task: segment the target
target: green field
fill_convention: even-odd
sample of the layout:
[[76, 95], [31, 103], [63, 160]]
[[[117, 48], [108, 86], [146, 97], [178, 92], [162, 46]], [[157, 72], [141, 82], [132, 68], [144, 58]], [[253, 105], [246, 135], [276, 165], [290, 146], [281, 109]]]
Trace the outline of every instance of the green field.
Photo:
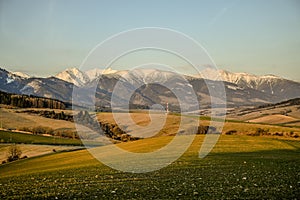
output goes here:
[[81, 140], [62, 138], [58, 138], [45, 136], [39, 135], [28, 134], [15, 132], [5, 131], [0, 131], [0, 139], [2, 143], [16, 143], [31, 144], [60, 145], [82, 145]]
[[[6, 143], [27, 144], [31, 144], [52, 145], [62, 145], [67, 146], [65, 145], [76, 146], [83, 146], [81, 140], [77, 139], [61, 138], [49, 136], [36, 135], [23, 133], [14, 132], [6, 131], [1, 131], [0, 129], [0, 142], [2, 143]], [[85, 141], [85, 145], [88, 146], [101, 146], [104, 144], [103, 143], [95, 141]]]
[[[204, 137], [199, 134], [189, 149], [181, 158], [165, 168], [158, 171], [141, 174], [126, 173], [114, 170], [98, 162], [85, 150], [53, 154], [19, 161], [0, 166], [0, 199], [32, 198], [39, 199], [43, 198], [74, 199], [99, 199], [103, 198], [112, 199], [195, 199], [203, 198], [210, 199], [297, 199], [300, 195], [300, 141], [277, 139], [269, 137], [234, 136], [222, 136], [212, 152], [203, 159], [198, 158], [198, 152]], [[169, 142], [172, 137], [161, 137], [119, 144], [122, 148], [136, 152], [146, 152], [160, 147]]]

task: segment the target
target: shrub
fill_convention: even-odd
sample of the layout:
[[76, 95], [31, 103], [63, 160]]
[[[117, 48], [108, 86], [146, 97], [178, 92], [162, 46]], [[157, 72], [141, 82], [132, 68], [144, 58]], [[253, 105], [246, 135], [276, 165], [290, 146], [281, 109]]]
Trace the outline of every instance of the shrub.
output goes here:
[[58, 129], [52, 132], [54, 133], [51, 133], [55, 136], [62, 137], [66, 138], [79, 139], [79, 136], [76, 131], [75, 131], [71, 129]]
[[258, 128], [257, 127], [255, 134], [254, 132], [254, 136], [267, 135], [269, 135], [269, 130], [268, 129]]
[[281, 133], [275, 132], [277, 133], [273, 134], [273, 136], [283, 136], [285, 134]]
[[232, 135], [237, 133], [237, 130], [230, 130], [226, 132], [225, 135]]
[[54, 131], [53, 130], [52, 128], [48, 127], [36, 126], [38, 127], [34, 127], [32, 130], [32, 133], [35, 134], [50, 134], [52, 135]]
[[74, 138], [76, 138], [76, 133], [74, 131], [70, 130], [62, 130], [61, 135], [61, 137], [72, 138], [76, 139]]
[[200, 125], [199, 127], [198, 125], [198, 129], [197, 134], [211, 134], [218, 133], [216, 127], [210, 126], [204, 126]]
[[20, 131], [31, 132], [33, 131], [28, 127], [23, 127], [19, 129]]
[[209, 126], [204, 126], [200, 125], [198, 128], [197, 134], [206, 134], [208, 132]]
[[126, 134], [122, 134], [121, 137], [121, 141], [126, 142], [130, 140], [129, 136]]

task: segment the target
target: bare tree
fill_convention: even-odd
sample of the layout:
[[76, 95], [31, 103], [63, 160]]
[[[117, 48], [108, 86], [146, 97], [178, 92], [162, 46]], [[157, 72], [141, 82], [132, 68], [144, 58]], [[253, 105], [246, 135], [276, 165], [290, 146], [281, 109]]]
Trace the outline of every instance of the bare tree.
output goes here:
[[8, 154], [7, 157], [7, 161], [9, 162], [14, 161], [20, 159], [21, 155], [22, 155], [22, 151], [21, 150], [16, 144], [12, 144], [9, 148], [7, 154]]

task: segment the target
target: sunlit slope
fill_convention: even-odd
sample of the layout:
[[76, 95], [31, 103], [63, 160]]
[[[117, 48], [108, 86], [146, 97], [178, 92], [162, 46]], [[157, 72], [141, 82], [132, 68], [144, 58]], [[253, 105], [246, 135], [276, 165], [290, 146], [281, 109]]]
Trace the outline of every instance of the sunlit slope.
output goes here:
[[[19, 113], [18, 111], [22, 111], [27, 109], [22, 109], [16, 110], [10, 109], [0, 108], [0, 114], [1, 112], [0, 118], [2, 125], [3, 128], [16, 129], [21, 129], [25, 127], [27, 128], [31, 128], [39, 126], [48, 127], [50, 127], [54, 129], [70, 129], [74, 131], [75, 127], [74, 123], [68, 121], [55, 119], [46, 118], [42, 116], [40, 116], [36, 114], [23, 113]], [[70, 111], [62, 110], [53, 110], [56, 112], [63, 112], [67, 113]], [[45, 109], [31, 109], [34, 110], [47, 110]]]
[[[255, 137], [234, 135], [230, 136], [222, 136], [212, 152], [203, 159], [198, 159], [198, 151], [205, 136], [199, 135], [183, 156], [168, 166], [157, 171], [138, 174], [127, 173], [109, 168], [99, 162], [85, 150], [70, 152], [60, 153], [23, 160], [0, 166], [0, 199], [79, 199], [189, 199], [297, 199], [300, 194], [299, 188], [300, 142], [296, 140], [284, 140], [267, 137]], [[121, 148], [136, 152], [149, 152], [169, 143], [172, 138], [166, 136], [119, 144]], [[126, 164], [126, 159], [122, 160]]]
[[[276, 125], [260, 123], [251, 123], [247, 122], [230, 120], [226, 120], [222, 130], [222, 134], [226, 134], [227, 132], [234, 131], [238, 134], [244, 134], [242, 135], [251, 134], [255, 134], [258, 129], [262, 129], [274, 136], [275, 133], [282, 133], [282, 135], [288, 135], [291, 133], [300, 136], [300, 127], [287, 127]], [[161, 130], [155, 136], [168, 135], [174, 135], [178, 132], [180, 121], [182, 116], [174, 114], [168, 114], [165, 123]], [[141, 126], [145, 126], [149, 125], [150, 121], [149, 114], [145, 112], [135, 112], [130, 114], [130, 116], [135, 123]], [[112, 113], [98, 113], [97, 116], [99, 121], [103, 123], [107, 123], [116, 124]], [[200, 117], [199, 124], [205, 126], [210, 125], [211, 122], [209, 117]], [[186, 121], [185, 125], [190, 127], [195, 125], [194, 121], [190, 123]], [[133, 129], [129, 126], [125, 128], [127, 131], [131, 131]], [[118, 113], [118, 115], [126, 117], [126, 114]], [[195, 119], [198, 117], [194, 116], [188, 116]]]
[[[88, 166], [96, 166], [101, 168], [106, 167], [98, 161], [86, 150], [79, 150], [79, 151], [59, 153], [23, 160], [0, 166], [0, 177], [9, 176], [13, 176], [25, 174], [37, 173], [63, 170], [65, 169], [80, 168]], [[221, 136], [218, 142], [209, 156], [212, 155], [238, 153], [258, 152], [267, 151], [274, 151], [287, 150], [298, 151], [300, 148], [300, 141], [296, 140], [285, 140], [263, 137], [254, 137], [233, 135], [235, 136]], [[160, 137], [118, 144], [119, 147], [130, 152], [151, 152], [160, 148], [166, 145], [174, 138], [166, 135], [165, 137]], [[180, 159], [181, 160], [201, 160], [198, 156], [198, 152], [204, 139], [204, 135], [197, 135], [193, 143]], [[106, 149], [108, 148], [104, 146], [105, 147], [97, 147], [100, 152], [101, 148]], [[103, 150], [109, 155], [107, 150]], [[191, 137], [189, 136], [179, 136], [182, 137]]]

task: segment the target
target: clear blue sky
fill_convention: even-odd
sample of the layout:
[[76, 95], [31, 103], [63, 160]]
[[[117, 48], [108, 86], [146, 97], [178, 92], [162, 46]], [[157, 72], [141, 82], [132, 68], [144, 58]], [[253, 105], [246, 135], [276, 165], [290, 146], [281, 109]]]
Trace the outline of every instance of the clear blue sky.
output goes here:
[[184, 1], [168, 0], [121, 0], [117, 1], [67, 0], [48, 1], [34, 0], [19, 1], [11, 0], [0, 0], [0, 66], [13, 71], [20, 71], [43, 76], [56, 73], [68, 67], [79, 66], [90, 50], [96, 45], [108, 37], [121, 31], [139, 27], [166, 27], [182, 32], [192, 37], [205, 47], [219, 68], [237, 72], [248, 72], [259, 75], [266, 74], [273, 74], [300, 81], [300, 1], [281, 0], [247, 1], [230, 0], [226, 1], [218, 0], [213, 1], [189, 0]]

